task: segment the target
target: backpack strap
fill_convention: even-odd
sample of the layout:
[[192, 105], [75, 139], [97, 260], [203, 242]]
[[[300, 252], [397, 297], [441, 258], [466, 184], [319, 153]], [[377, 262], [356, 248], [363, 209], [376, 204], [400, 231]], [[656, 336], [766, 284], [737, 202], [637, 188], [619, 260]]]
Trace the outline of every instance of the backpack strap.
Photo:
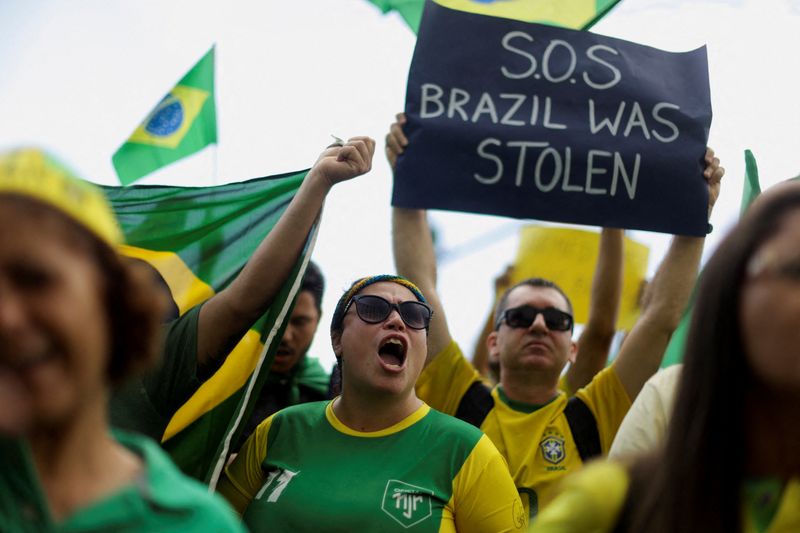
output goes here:
[[455, 417], [473, 425], [479, 429], [488, 414], [494, 406], [494, 401], [491, 395], [490, 389], [486, 387], [483, 383], [476, 381], [471, 385], [462, 398], [455, 413]]
[[585, 463], [590, 459], [601, 455], [601, 447], [599, 434], [596, 421], [594, 415], [585, 403], [577, 397], [573, 395], [568, 401], [564, 412], [578, 450], [581, 460]]

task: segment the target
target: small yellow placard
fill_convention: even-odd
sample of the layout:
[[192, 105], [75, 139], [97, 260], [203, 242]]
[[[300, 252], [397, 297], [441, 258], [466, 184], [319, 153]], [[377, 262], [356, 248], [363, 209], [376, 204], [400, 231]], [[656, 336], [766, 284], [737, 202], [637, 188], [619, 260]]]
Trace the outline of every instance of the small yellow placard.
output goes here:
[[[598, 255], [600, 234], [592, 231], [531, 225], [521, 228], [519, 247], [511, 280], [512, 284], [527, 278], [539, 277], [551, 280], [558, 284], [572, 300], [575, 323], [585, 323], [588, 317], [591, 287]], [[649, 247], [626, 237], [624, 245], [624, 274], [622, 296], [617, 324], [617, 329], [630, 330], [638, 316], [640, 294], [647, 271]]]

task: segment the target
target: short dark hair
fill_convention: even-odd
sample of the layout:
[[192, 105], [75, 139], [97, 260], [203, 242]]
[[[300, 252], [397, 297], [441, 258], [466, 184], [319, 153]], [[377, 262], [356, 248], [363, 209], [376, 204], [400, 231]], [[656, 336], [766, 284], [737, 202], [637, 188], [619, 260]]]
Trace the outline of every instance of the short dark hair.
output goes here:
[[313, 261], [309, 261], [299, 290], [300, 292], [305, 291], [309, 292], [312, 296], [314, 300], [315, 306], [319, 314], [321, 315], [322, 309], [321, 305], [325, 287], [325, 282], [324, 277], [319, 268]]
[[556, 290], [565, 300], [567, 305], [567, 310], [572, 316], [573, 308], [570, 299], [562, 289], [553, 281], [538, 277], [536, 278], [529, 278], [519, 282], [505, 291], [498, 301], [495, 312], [495, 325], [502, 319], [503, 314], [507, 307], [509, 294], [515, 289], [522, 286], [528, 286], [536, 288], [547, 288]]

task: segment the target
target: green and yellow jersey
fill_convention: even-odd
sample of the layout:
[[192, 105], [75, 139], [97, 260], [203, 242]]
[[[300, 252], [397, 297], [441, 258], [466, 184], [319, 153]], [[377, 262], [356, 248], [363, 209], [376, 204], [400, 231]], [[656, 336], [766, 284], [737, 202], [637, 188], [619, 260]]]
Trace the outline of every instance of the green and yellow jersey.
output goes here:
[[[532, 533], [557, 533], [612, 532], [616, 527], [628, 493], [629, 475], [624, 466], [610, 462], [599, 462], [588, 467], [577, 475], [566, 479], [560, 489], [560, 493], [550, 506], [537, 519], [530, 529]], [[782, 486], [775, 498], [764, 498], [764, 483], [747, 482], [743, 488], [743, 519], [744, 533], [787, 533], [800, 531], [800, 480], [794, 479]], [[764, 502], [771, 503], [765, 508]], [[770, 487], [767, 492], [774, 493]]]
[[[484, 408], [489, 412], [479, 420], [480, 428], [491, 440], [505, 459], [529, 516], [533, 517], [554, 498], [556, 485], [564, 476], [581, 468], [583, 462], [565, 413], [568, 398], [562, 391], [546, 405], [531, 405], [513, 401], [506, 397], [501, 386], [491, 389], [491, 399], [485, 399]], [[464, 406], [476, 401], [471, 397], [482, 385], [480, 375], [465, 358], [456, 342], [451, 342], [423, 371], [416, 385], [417, 395], [435, 409], [469, 420]], [[631, 403], [613, 368], [609, 367], [598, 374], [588, 386], [578, 391], [575, 396], [586, 406], [593, 416], [599, 438], [599, 451], [604, 454], [608, 452], [617, 430]]]
[[527, 518], [504, 461], [492, 443], [474, 427], [438, 412], [424, 404], [407, 418], [384, 430], [364, 433], [350, 429], [337, 419], [332, 408], [333, 402], [314, 402], [284, 409], [265, 420], [249, 438], [232, 464], [227, 467], [217, 489], [242, 514], [246, 525], [253, 531], [288, 532], [333, 530], [340, 531], [383, 532], [412, 530], [422, 532], [497, 532], [525, 530]]

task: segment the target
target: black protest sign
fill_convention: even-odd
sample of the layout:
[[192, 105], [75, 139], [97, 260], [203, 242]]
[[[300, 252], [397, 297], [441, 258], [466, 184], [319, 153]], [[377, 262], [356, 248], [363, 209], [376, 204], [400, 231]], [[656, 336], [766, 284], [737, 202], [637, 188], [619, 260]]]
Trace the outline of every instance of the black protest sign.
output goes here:
[[432, 208], [692, 235], [704, 235], [707, 227], [707, 190], [702, 176], [704, 155], [711, 119], [706, 48], [684, 53], [671, 53], [595, 34], [456, 11], [428, 1], [421, 26], [408, 80], [405, 131], [410, 144], [397, 163], [392, 205], [413, 208]]

